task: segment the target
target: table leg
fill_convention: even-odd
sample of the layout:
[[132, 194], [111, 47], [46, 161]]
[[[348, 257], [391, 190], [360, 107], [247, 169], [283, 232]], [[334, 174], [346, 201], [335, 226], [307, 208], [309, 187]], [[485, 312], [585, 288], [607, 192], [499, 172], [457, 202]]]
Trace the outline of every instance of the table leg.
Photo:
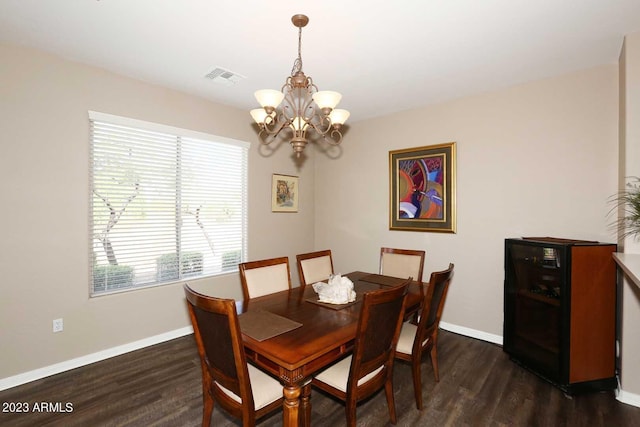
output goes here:
[[283, 390], [284, 401], [283, 404], [283, 427], [293, 427], [299, 425], [299, 409], [301, 389], [299, 385], [286, 385]]
[[300, 404], [300, 426], [310, 426], [311, 424], [310, 420], [311, 414], [311, 402], [310, 398], [311, 394], [311, 383], [309, 380], [302, 388], [302, 394]]

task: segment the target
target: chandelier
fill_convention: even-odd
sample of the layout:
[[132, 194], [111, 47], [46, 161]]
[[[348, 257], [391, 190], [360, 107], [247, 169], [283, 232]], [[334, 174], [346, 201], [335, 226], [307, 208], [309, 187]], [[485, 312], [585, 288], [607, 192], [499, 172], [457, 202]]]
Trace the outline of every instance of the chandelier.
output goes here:
[[253, 109], [250, 113], [260, 128], [259, 138], [261, 143], [267, 145], [280, 138], [289, 140], [296, 156], [299, 157], [309, 141], [307, 135], [308, 131], [313, 131], [326, 142], [332, 145], [339, 145], [343, 137], [340, 130], [350, 113], [346, 110], [335, 108], [342, 97], [340, 93], [333, 91], [319, 91], [310, 76], [306, 76], [302, 70], [301, 47], [302, 28], [306, 26], [309, 20], [307, 16], [300, 14], [296, 14], [291, 18], [292, 22], [298, 29], [298, 55], [290, 75], [286, 80], [280, 91], [267, 89], [255, 91], [255, 97], [262, 108]]

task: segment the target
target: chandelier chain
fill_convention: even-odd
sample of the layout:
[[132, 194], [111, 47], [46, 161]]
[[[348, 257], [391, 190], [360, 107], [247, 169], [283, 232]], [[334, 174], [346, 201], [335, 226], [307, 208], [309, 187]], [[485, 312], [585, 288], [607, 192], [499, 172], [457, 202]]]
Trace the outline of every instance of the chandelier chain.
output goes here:
[[301, 43], [302, 27], [299, 27], [298, 44], [298, 56], [294, 63], [291, 73], [291, 76], [294, 76], [296, 72], [302, 71], [301, 47]]

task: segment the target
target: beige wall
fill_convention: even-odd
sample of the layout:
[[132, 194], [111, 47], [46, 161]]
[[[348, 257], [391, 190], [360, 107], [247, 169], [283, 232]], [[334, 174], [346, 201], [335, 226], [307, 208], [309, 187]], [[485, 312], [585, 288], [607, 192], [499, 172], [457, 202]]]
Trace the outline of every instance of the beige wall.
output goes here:
[[[627, 176], [640, 176], [640, 32], [626, 36], [624, 45], [620, 60], [620, 149], [619, 178], [622, 189]], [[620, 305], [621, 309], [621, 373], [620, 378], [622, 391], [635, 395], [628, 399], [635, 400], [636, 406], [640, 406], [640, 336], [637, 331], [640, 324], [640, 287], [624, 277], [619, 293], [621, 297]], [[634, 237], [627, 237], [623, 241], [624, 253], [640, 254], [640, 241]], [[621, 399], [627, 399], [627, 394], [622, 394]]]
[[[607, 199], [616, 191], [618, 171], [618, 123], [617, 66], [610, 65], [354, 124], [347, 131], [342, 149], [325, 154], [308, 147], [309, 157], [300, 169], [291, 159], [289, 147], [283, 146], [272, 155], [259, 146], [247, 113], [35, 51], [0, 44], [0, 151], [0, 220], [6, 225], [0, 245], [0, 341], [3, 345], [0, 379], [188, 326], [180, 284], [88, 299], [88, 267], [88, 134], [87, 109], [210, 133], [251, 142], [249, 197], [249, 259], [295, 254], [313, 249], [333, 249], [336, 271], [377, 270], [380, 245], [426, 249], [425, 275], [454, 261], [456, 272], [443, 320], [449, 324], [501, 337], [502, 331], [503, 242], [506, 237], [540, 235], [613, 241], [615, 237], [609, 227]], [[388, 230], [388, 150], [450, 142], [457, 141], [458, 233], [449, 235]], [[274, 214], [270, 212], [270, 175], [275, 172], [300, 176], [301, 197], [299, 214]], [[196, 286], [218, 296], [241, 298], [237, 273], [197, 282]], [[65, 332], [52, 334], [51, 320], [63, 316]], [[292, 261], [293, 282], [298, 278]]]
[[[617, 120], [617, 65], [609, 65], [429, 107], [353, 124], [345, 138], [343, 156], [336, 160], [316, 155], [316, 248], [331, 248], [334, 252], [334, 263], [338, 271], [377, 269], [379, 248], [385, 246], [426, 249], [425, 276], [454, 262], [456, 271], [443, 317], [446, 323], [502, 337], [503, 315], [503, 248], [505, 238], [537, 235], [615, 242], [615, 236], [607, 226], [608, 199], [617, 189]], [[457, 234], [446, 234], [388, 230], [388, 150], [451, 142], [457, 142]]]
[[[292, 161], [290, 148], [285, 145], [268, 157], [259, 154], [257, 139], [247, 112], [210, 103], [205, 100], [112, 74], [106, 71], [67, 61], [38, 51], [0, 44], [0, 223], [4, 224], [0, 246], [0, 339], [1, 347], [0, 379], [8, 377], [188, 326], [181, 284], [176, 284], [90, 299], [88, 295], [88, 110], [135, 118], [251, 142], [249, 188], [249, 259], [288, 255], [295, 261], [294, 254], [313, 249], [314, 191], [313, 155], [299, 170]], [[300, 176], [301, 201], [299, 214], [273, 214], [270, 209], [271, 176], [274, 172]], [[238, 274], [228, 275], [200, 281], [195, 285], [213, 294], [239, 299], [241, 295]], [[64, 332], [52, 334], [52, 319], [64, 318]], [[293, 279], [297, 284], [297, 272], [292, 268]]]

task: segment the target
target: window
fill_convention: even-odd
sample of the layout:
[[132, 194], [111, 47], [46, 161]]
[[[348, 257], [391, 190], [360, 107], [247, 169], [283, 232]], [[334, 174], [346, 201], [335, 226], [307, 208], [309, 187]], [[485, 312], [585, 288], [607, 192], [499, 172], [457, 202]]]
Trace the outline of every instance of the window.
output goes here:
[[90, 293], [96, 295], [172, 282], [188, 278], [208, 276], [234, 271], [246, 252], [248, 143], [186, 130], [89, 111], [90, 132]]

